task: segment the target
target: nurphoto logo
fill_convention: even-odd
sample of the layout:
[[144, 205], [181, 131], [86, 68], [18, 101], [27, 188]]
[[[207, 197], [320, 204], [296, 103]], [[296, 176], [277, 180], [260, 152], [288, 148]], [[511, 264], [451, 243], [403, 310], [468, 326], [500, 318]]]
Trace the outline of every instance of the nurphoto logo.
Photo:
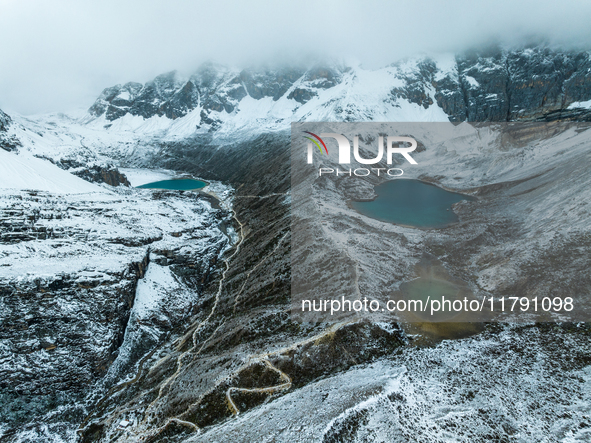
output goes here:
[[[317, 147], [321, 155], [329, 155], [329, 150], [323, 138], [331, 138], [335, 139], [338, 145], [338, 164], [351, 164], [351, 144], [348, 138], [341, 134], [335, 133], [321, 133], [320, 136], [308, 131], [303, 131], [313, 137], [303, 136], [308, 140], [307, 145], [307, 163], [313, 165], [314, 145]], [[417, 147], [417, 142], [413, 137], [399, 136], [387, 136], [386, 141], [386, 163], [390, 166], [393, 162], [393, 158], [394, 154], [399, 154], [411, 164], [416, 165], [417, 163], [410, 155]], [[368, 176], [373, 171], [379, 176], [381, 171], [385, 171], [389, 176], [402, 176], [403, 170], [399, 168], [360, 168], [344, 170], [340, 170], [337, 168], [321, 167], [319, 170], [319, 176], [336, 173], [337, 176], [342, 175]], [[359, 136], [353, 136], [353, 155], [356, 162], [365, 165], [374, 165], [380, 163], [384, 156], [384, 136], [380, 135], [378, 139], [377, 155], [373, 158], [364, 158], [360, 155], [359, 148]], [[402, 146], [408, 144], [411, 146]]]

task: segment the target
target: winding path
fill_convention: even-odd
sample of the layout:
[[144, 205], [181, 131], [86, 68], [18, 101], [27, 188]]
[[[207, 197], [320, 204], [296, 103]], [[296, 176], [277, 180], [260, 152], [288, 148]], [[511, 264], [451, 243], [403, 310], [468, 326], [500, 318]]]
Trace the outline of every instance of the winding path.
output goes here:
[[[192, 335], [192, 340], [193, 344], [191, 348], [180, 355], [177, 359], [177, 368], [174, 374], [166, 380], [160, 388], [158, 395], [150, 404], [146, 410], [144, 419], [141, 424], [145, 424], [149, 416], [150, 411], [162, 396], [166, 387], [167, 387], [177, 379], [182, 369], [182, 362], [185, 356], [193, 353], [197, 347], [197, 334], [207, 323], [214, 314], [216, 310], [226, 277], [227, 273], [230, 269], [229, 262], [239, 253], [244, 237], [244, 226], [237, 217], [235, 211], [229, 208], [225, 208], [231, 210], [233, 219], [240, 225], [240, 231], [239, 240], [232, 255], [224, 260], [225, 265], [225, 269], [219, 282], [217, 292], [216, 292], [214, 304], [208, 316], [201, 322], [197, 325]], [[202, 348], [195, 354], [198, 355]], [[224, 203], [220, 200], [220, 205]]]
[[291, 377], [274, 366], [266, 359], [260, 359], [270, 370], [277, 372], [284, 383], [274, 386], [262, 388], [246, 388], [230, 387], [226, 392], [226, 397], [234, 415], [239, 415], [240, 413], [239, 409], [233, 400], [231, 396], [233, 392], [258, 393], [273, 393], [277, 391], [290, 389], [292, 382]]
[[[239, 253], [244, 239], [244, 225], [237, 217], [233, 209], [226, 206], [233, 218], [240, 227], [239, 239], [232, 254], [224, 260], [225, 268], [219, 281], [213, 306], [207, 317], [195, 326], [195, 330], [191, 333], [192, 347], [177, 357], [175, 372], [160, 386], [157, 397], [149, 404], [144, 413], [144, 419], [138, 424], [146, 427], [151, 411], [163, 396], [167, 387], [171, 386], [180, 375], [185, 357], [191, 354], [194, 358], [201, 353], [208, 341], [215, 335], [225, 322], [221, 323], [201, 345], [197, 351], [198, 342], [197, 335], [215, 314], [232, 259]], [[247, 363], [236, 370], [226, 380], [255, 363], [262, 362], [268, 369], [277, 373], [282, 383], [272, 386], [260, 388], [246, 388], [232, 387], [228, 388], [225, 395], [233, 415], [239, 415], [240, 411], [232, 397], [236, 393], [271, 393], [291, 389], [292, 383], [290, 376], [273, 365], [268, 358], [274, 355], [282, 354], [305, 344], [316, 341], [328, 334], [332, 334], [350, 321], [335, 324], [320, 333], [299, 342], [294, 343], [289, 346], [266, 353], [249, 357]], [[188, 427], [194, 432], [199, 432], [200, 428], [193, 423], [180, 418], [201, 401], [201, 399], [188, 406], [184, 412], [175, 417], [168, 418], [163, 425], [143, 436], [149, 440], [157, 436], [172, 423]], [[94, 408], [93, 413], [109, 398], [115, 393], [138, 381], [143, 374], [144, 366], [158, 348], [155, 348], [141, 360], [136, 374], [134, 378], [111, 389]], [[234, 301], [234, 312], [250, 275], [265, 261], [275, 253], [289, 233], [288, 231], [281, 237], [273, 250], [259, 261], [248, 273], [243, 284]], [[84, 430], [93, 414], [91, 412], [86, 418], [78, 431], [80, 434]], [[179, 348], [185, 341], [186, 335], [177, 339], [173, 344]], [[267, 196], [243, 196], [262, 198], [286, 194], [271, 194]], [[116, 417], [110, 417], [108, 421], [114, 421]], [[223, 200], [219, 199], [221, 205], [225, 205]]]

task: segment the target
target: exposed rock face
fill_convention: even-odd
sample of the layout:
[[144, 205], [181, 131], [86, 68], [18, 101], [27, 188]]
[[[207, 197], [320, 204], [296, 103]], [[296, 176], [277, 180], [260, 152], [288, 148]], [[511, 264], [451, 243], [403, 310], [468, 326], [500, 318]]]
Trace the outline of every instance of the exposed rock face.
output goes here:
[[331, 88], [337, 85], [341, 79], [341, 74], [338, 69], [327, 67], [315, 67], [315, 68], [308, 70], [303, 76], [297, 87], [292, 90], [287, 97], [288, 98], [293, 99], [300, 104], [304, 104], [317, 95], [318, 91]]
[[[13, 363], [4, 363], [0, 384], [3, 400], [3, 422], [11, 427], [28, 421], [33, 416], [40, 416], [51, 410], [55, 404], [81, 402], [87, 394], [87, 389], [103, 376], [115, 358], [118, 349], [122, 342], [130, 310], [133, 305], [137, 280], [143, 277], [148, 262], [147, 255], [143, 260], [131, 263], [118, 272], [68, 273], [26, 281], [15, 279], [3, 279], [0, 283], [0, 296], [3, 302], [0, 341], [3, 345], [2, 357]], [[28, 229], [18, 234], [14, 231], [2, 237], [2, 243], [10, 242], [29, 243], [35, 238], [57, 238], [58, 233]], [[75, 416], [81, 411], [72, 411]], [[76, 315], [67, 314], [74, 311]]]
[[[394, 103], [401, 99], [428, 108], [436, 102], [449, 117], [450, 121], [506, 121], [591, 120], [591, 111], [586, 107], [577, 107], [577, 103], [591, 101], [591, 80], [588, 74], [591, 64], [589, 52], [558, 51], [543, 47], [507, 51], [496, 46], [484, 50], [467, 52], [456, 57], [452, 66], [445, 66], [435, 60], [423, 59], [392, 65], [397, 70], [391, 82], [403, 84], [391, 88], [390, 95], [382, 100]], [[256, 100], [271, 97], [275, 102], [284, 96], [302, 106], [322, 91], [346, 85], [355, 75], [351, 68], [331, 66], [316, 66], [310, 69], [290, 68], [235, 71], [213, 65], [206, 65], [187, 80], [180, 81], [174, 73], [165, 74], [146, 84], [130, 83], [107, 88], [88, 112], [95, 116], [105, 115], [108, 120], [114, 120], [126, 114], [137, 115], [147, 118], [157, 115], [175, 119], [201, 107], [201, 121], [216, 130], [220, 118], [211, 112], [232, 114], [240, 102], [248, 96]], [[351, 117], [343, 110], [342, 120], [348, 121]]]
[[[257, 100], [266, 97], [272, 97], [275, 102], [285, 94], [290, 87], [303, 75], [303, 70], [285, 68], [275, 71], [269, 71], [257, 72], [250, 70], [245, 70], [240, 73], [239, 77], [241, 82], [249, 96]], [[239, 100], [243, 98], [236, 94], [233, 98]]]
[[[139, 359], [169, 333], [172, 327], [190, 314], [200, 293], [215, 275], [217, 259], [229, 242], [217, 226], [227, 222], [227, 212], [210, 208], [208, 202], [192, 193], [172, 193], [132, 190], [120, 186], [108, 195], [57, 196], [45, 193], [3, 190], [0, 200], [0, 324], [0, 392], [2, 437], [10, 441], [29, 431], [40, 438], [44, 431], [38, 427], [41, 423], [66, 440], [72, 439], [65, 430], [74, 428], [85, 418], [84, 405], [92, 387], [99, 396], [102, 388], [96, 382], [112, 383], [124, 377], [137, 366]], [[167, 287], [151, 288], [158, 279], [148, 277], [156, 271], [166, 277]], [[62, 408], [60, 413], [51, 415], [58, 405]], [[144, 291], [138, 296], [139, 281]]]
[[63, 159], [55, 160], [46, 156], [36, 156], [39, 158], [49, 161], [59, 167], [87, 181], [95, 183], [103, 183], [116, 187], [122, 185], [127, 187], [131, 187], [131, 184], [125, 175], [120, 172], [117, 168], [109, 164], [99, 165], [96, 164], [86, 165], [77, 160], [69, 159]]
[[509, 120], [539, 120], [567, 107], [574, 102], [587, 101], [591, 95], [591, 79], [589, 74], [591, 67], [591, 60], [588, 53], [579, 54], [575, 53], [554, 53], [546, 49], [531, 49], [518, 53], [507, 54], [507, 66], [510, 78], [507, 90], [510, 104], [509, 111]]
[[131, 185], [126, 176], [118, 171], [116, 168], [106, 168], [98, 166], [95, 166], [90, 168], [72, 172], [74, 174], [88, 181], [98, 183], [105, 183], [112, 186], [119, 186], [121, 185], [130, 187]]
[[[96, 116], [105, 115], [107, 120], [115, 120], [127, 114], [145, 117], [164, 116], [173, 119], [184, 116], [189, 112], [200, 107], [203, 121], [208, 124], [215, 122], [209, 116], [210, 111], [231, 113], [242, 99], [249, 96], [257, 100], [268, 97], [276, 101], [292, 89], [287, 96], [303, 104], [316, 95], [316, 90], [334, 87], [340, 80], [340, 73], [336, 69], [318, 67], [307, 71], [296, 68], [283, 68], [258, 71], [249, 70], [235, 71], [210, 64], [206, 64], [186, 81], [179, 80], [175, 72], [162, 75], [144, 85], [137, 83], [129, 83], [108, 88], [104, 90], [95, 103], [89, 110], [90, 114]], [[291, 89], [297, 81], [299, 87]]]
[[403, 99], [422, 106], [426, 109], [434, 103], [428, 92], [433, 89], [432, 83], [434, 82], [434, 77], [437, 71], [435, 63], [430, 60], [422, 60], [417, 65], [415, 70], [404, 72], [401, 77], [406, 86], [394, 88], [390, 92], [394, 100], [399, 99]]
[[123, 116], [129, 112], [133, 103], [132, 98], [140, 92], [143, 86], [138, 83], [131, 82], [124, 85], [119, 85], [105, 89], [101, 94], [93, 106], [89, 110], [90, 114], [99, 115], [106, 114], [107, 119], [112, 120]]
[[213, 65], [205, 65], [195, 74], [185, 81], [178, 80], [175, 72], [162, 75], [144, 85], [137, 83], [129, 83], [106, 88], [89, 111], [91, 115], [99, 116], [104, 114], [108, 120], [114, 120], [127, 114], [140, 116], [147, 118], [157, 115], [175, 119], [184, 115], [200, 106], [205, 116], [211, 111], [231, 113], [238, 102], [248, 95], [258, 100], [265, 97], [271, 97], [275, 100], [283, 96], [293, 83], [301, 77], [302, 71], [290, 69], [256, 72], [246, 70], [235, 72]]
[[591, 97], [591, 79], [588, 74], [591, 66], [590, 53], [558, 52], [545, 48], [536, 47], [528, 49], [515, 51], [505, 51], [495, 48], [484, 51], [467, 53], [456, 58], [456, 71], [435, 82], [438, 103], [450, 117], [450, 121], [539, 121], [565, 119], [588, 121], [591, 117], [591, 112], [578, 109], [565, 111], [572, 103], [588, 101]]
[[[120, 153], [115, 160], [139, 166], [167, 168], [229, 183], [237, 190], [231, 202], [239, 223], [214, 206], [201, 225], [192, 222], [204, 209], [192, 196], [156, 192], [137, 209], [137, 191], [119, 187], [114, 200], [107, 204], [55, 199], [26, 194], [16, 198], [2, 220], [0, 266], [6, 273], [13, 269], [14, 247], [36, 259], [34, 269], [57, 258], [42, 255], [56, 247], [58, 255], [80, 262], [89, 236], [94, 239], [92, 256], [107, 250], [114, 253], [90, 272], [49, 273], [46, 279], [2, 277], [7, 302], [1, 322], [15, 324], [4, 337], [0, 385], [9, 438], [24, 429], [49, 427], [49, 435], [60, 434], [62, 428], [83, 427], [82, 441], [182, 441], [186, 436], [207, 441], [227, 441], [226, 429], [235, 427], [234, 441], [257, 441], [267, 429], [263, 426], [246, 430], [239, 420], [247, 414], [286, 403], [283, 419], [290, 418], [297, 401], [306, 412], [331, 402], [335, 419], [324, 441], [349, 441], [357, 429], [372, 428], [363, 420], [342, 416], [342, 388], [356, 382], [368, 389], [369, 364], [403, 351], [410, 360], [416, 349], [404, 348], [405, 336], [395, 324], [350, 323], [331, 330], [322, 325], [294, 324], [290, 318], [290, 202], [289, 137], [286, 132], [261, 134], [252, 120], [253, 134], [220, 145], [204, 134], [178, 141], [154, 141], [148, 154], [127, 159]], [[398, 107], [405, 100], [425, 110], [438, 105], [452, 121], [590, 119], [588, 108], [571, 104], [589, 101], [589, 53], [572, 54], [539, 48], [517, 51], [493, 49], [456, 57], [448, 67], [433, 59], [394, 66], [388, 73], [384, 101]], [[132, 83], [105, 89], [89, 113], [112, 121], [127, 115], [178, 119], [192, 112], [214, 130], [238, 111], [241, 103], [289, 101], [297, 108], [337, 90], [319, 109], [331, 118], [350, 120], [370, 119], [373, 114], [356, 113], [355, 102], [341, 107], [339, 94], [360, 78], [354, 68], [328, 67], [233, 71], [209, 64], [184, 81], [169, 72], [144, 85]], [[482, 222], [482, 232], [463, 232], [464, 241], [454, 245], [435, 233], [424, 242], [403, 242], [417, 254], [427, 251], [445, 260], [458, 272], [466, 273], [471, 249], [511, 244], [511, 226], [500, 217], [491, 221], [486, 213], [472, 223]], [[468, 378], [457, 375], [457, 353], [444, 360], [438, 350], [425, 349], [424, 358], [408, 375], [409, 380], [429, 366], [436, 382], [441, 373], [450, 374], [450, 393], [460, 384], [472, 386], [479, 370], [472, 368]], [[136, 286], [164, 295], [160, 302], [137, 313], [128, 301]], [[498, 331], [487, 336], [496, 358], [520, 340]], [[567, 334], [583, 350], [560, 356], [562, 362], [585, 355], [588, 339], [575, 331]], [[284, 420], [277, 418], [277, 435], [306, 435], [304, 418], [285, 431]], [[228, 248], [227, 239], [214, 231], [217, 227], [241, 233], [239, 247]], [[43, 384], [53, 380], [67, 392], [60, 398], [44, 397]], [[533, 340], [526, 361], [551, 361], [554, 354], [536, 354], [538, 341]], [[71, 216], [63, 221], [45, 218], [61, 204]], [[305, 396], [332, 377], [334, 385], [318, 396]], [[347, 399], [353, 406], [368, 397], [361, 387]], [[30, 374], [11, 365], [15, 355], [34, 369]], [[400, 412], [407, 409], [402, 396], [387, 397]], [[94, 178], [94, 165], [70, 164], [67, 170], [84, 169]], [[78, 406], [49, 416], [44, 413], [75, 401]], [[347, 189], [349, 196], [373, 198], [370, 187], [357, 194]], [[61, 310], [63, 299], [77, 303], [65, 316]], [[85, 350], [71, 357], [64, 350], [63, 363], [56, 363], [62, 349], [71, 350]], [[492, 197], [499, 205], [511, 195], [497, 191]], [[124, 432], [116, 428], [122, 418], [133, 422]], [[94, 384], [97, 395], [84, 401], [84, 393]], [[462, 392], [460, 400], [471, 409], [471, 394]], [[25, 410], [19, 395], [30, 405], [38, 400], [41, 405]], [[381, 396], [381, 384], [376, 382], [370, 394]], [[438, 389], [436, 397], [445, 409], [449, 406]], [[115, 270], [99, 267], [108, 262], [119, 263]], [[576, 265], [581, 272], [585, 257], [582, 251]], [[468, 220], [469, 207], [456, 208]], [[392, 407], [382, 395], [380, 409]], [[506, 436], [494, 421], [499, 440]], [[421, 408], [432, 409], [432, 397]], [[535, 270], [549, 280], [555, 275]], [[31, 386], [37, 398], [24, 392]], [[457, 424], [452, 421], [439, 437]], [[438, 372], [441, 359], [447, 371]], [[377, 98], [369, 107], [382, 106]], [[238, 420], [228, 420], [239, 410]], [[23, 213], [23, 202], [32, 206]], [[146, 272], [144, 258], [151, 258]], [[80, 220], [92, 220], [86, 228]], [[489, 357], [483, 350], [483, 366]]]
[[0, 132], [5, 132], [8, 128], [11, 122], [11, 121], [10, 117], [1, 110], [0, 111]]
[[12, 151], [16, 151], [21, 145], [20, 141], [13, 135], [8, 135], [7, 132], [12, 122], [11, 118], [0, 109], [0, 148], [10, 152]]

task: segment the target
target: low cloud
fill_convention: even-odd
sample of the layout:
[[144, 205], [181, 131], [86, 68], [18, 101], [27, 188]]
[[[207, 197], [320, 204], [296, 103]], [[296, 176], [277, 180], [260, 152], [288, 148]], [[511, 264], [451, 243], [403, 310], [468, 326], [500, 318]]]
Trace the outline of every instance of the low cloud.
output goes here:
[[230, 1], [209, 2], [201, 1], [111, 0], [95, 1], [59, 0], [2, 0], [0, 6], [0, 109], [26, 114], [88, 107], [104, 87], [127, 81], [147, 81], [161, 73], [175, 69], [189, 73], [206, 60], [240, 67], [265, 63], [279, 63], [315, 59], [354, 59], [369, 67], [378, 67], [409, 56], [427, 53], [458, 52], [494, 41], [507, 45], [520, 45], [531, 40], [542, 40], [550, 44], [577, 49], [591, 47], [591, 27], [587, 24], [591, 13], [591, 3], [583, 0], [566, 2], [544, 1], [419, 1], [314, 1], [282, 2], [253, 0], [248, 2]]

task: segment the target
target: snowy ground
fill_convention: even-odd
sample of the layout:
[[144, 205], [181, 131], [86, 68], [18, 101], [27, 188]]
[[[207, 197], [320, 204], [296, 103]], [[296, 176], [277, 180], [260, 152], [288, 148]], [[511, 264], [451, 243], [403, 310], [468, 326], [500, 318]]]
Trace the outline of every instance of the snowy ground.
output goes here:
[[[46, 160], [34, 158], [26, 151], [17, 154], [0, 150], [0, 226], [0, 286], [4, 300], [0, 309], [0, 323], [10, 326], [0, 336], [0, 378], [10, 377], [13, 388], [2, 402], [7, 422], [0, 430], [0, 439], [4, 436], [12, 441], [72, 441], [84, 407], [79, 390], [91, 390], [101, 369], [94, 367], [112, 359], [111, 351], [125, 331], [125, 336], [117, 357], [101, 381], [113, 384], [132, 376], [143, 354], [149, 352], [167, 332], [171, 325], [188, 315], [200, 295], [196, 284], [189, 285], [171, 271], [176, 257], [183, 257], [200, 270], [195, 279], [200, 280], [234, 240], [234, 235], [226, 236], [220, 227], [230, 215], [213, 208], [210, 201], [197, 193], [151, 190], [92, 184], [70, 174]], [[29, 420], [37, 414], [46, 414], [14, 430], [12, 420], [24, 410], [31, 410]], [[150, 250], [152, 262], [135, 289], [135, 276]], [[45, 402], [55, 391], [63, 405], [47, 413]], [[133, 180], [151, 179], [163, 172], [137, 171]], [[232, 189], [217, 183], [220, 194], [227, 195]], [[99, 383], [94, 394], [100, 396], [104, 385]], [[19, 400], [29, 404], [21, 407]], [[19, 394], [12, 400], [13, 391]]]
[[[372, 193], [373, 186], [385, 179], [328, 175], [318, 178], [317, 167], [338, 168], [338, 150], [329, 148], [329, 156], [316, 154], [314, 167], [296, 162], [296, 180], [301, 181], [292, 190], [294, 197], [294, 218], [303, 222], [294, 234], [302, 245], [291, 249], [296, 259], [300, 252], [308, 257], [314, 250], [316, 256], [291, 269], [305, 288], [311, 276], [329, 286], [309, 287], [310, 294], [319, 291], [317, 298], [330, 298], [330, 293], [367, 294], [386, 300], [403, 282], [418, 277], [415, 268], [423, 253], [438, 250], [450, 273], [470, 283], [473, 292], [481, 297], [520, 296], [527, 295], [573, 297], [579, 303], [570, 318], [563, 312], [552, 317], [560, 321], [588, 319], [591, 297], [586, 284], [588, 261], [582, 248], [589, 235], [589, 213], [591, 206], [590, 179], [586, 169], [590, 161], [589, 146], [591, 131], [590, 125], [561, 123], [502, 127], [498, 124], [475, 127], [469, 124], [427, 123], [371, 124], [370, 129], [362, 124], [344, 125], [326, 123], [318, 126], [314, 133], [350, 131], [349, 139], [360, 133], [366, 140], [378, 132], [412, 134], [426, 147], [424, 151], [411, 154], [419, 164], [402, 163], [396, 166], [404, 169], [404, 177], [432, 181], [446, 188], [479, 196], [474, 201], [456, 205], [455, 211], [461, 214], [460, 223], [443, 230], [422, 230], [379, 221], [362, 215], [347, 205], [353, 191], [367, 186]], [[546, 267], [542, 273], [548, 280], [541, 284], [540, 276], [534, 277], [533, 266]], [[518, 317], [522, 321], [532, 321], [537, 314], [529, 312]], [[497, 190], [478, 194], [477, 189], [488, 185]], [[296, 155], [303, 149], [296, 141]], [[466, 246], [454, 252], [454, 244]], [[427, 243], [441, 249], [424, 248]], [[559, 255], [551, 260], [545, 257], [553, 254]], [[350, 266], [346, 271], [342, 274], [339, 269]], [[345, 283], [342, 275], [351, 276]], [[365, 166], [353, 163], [352, 168]], [[302, 293], [302, 299], [312, 299]], [[480, 319], [467, 317], [463, 321]]]
[[6, 194], [6, 190], [34, 190], [43, 191], [55, 194], [85, 194], [92, 193], [111, 194], [109, 190], [90, 183], [63, 170], [46, 160], [38, 159], [27, 153], [18, 155], [0, 149], [0, 189]]
[[[116, 270], [144, 256], [148, 245], [154, 249], [168, 249], [183, 246], [192, 236], [192, 231], [200, 231], [208, 220], [211, 207], [208, 201], [200, 201], [195, 206], [182, 199], [169, 198], [166, 202], [150, 198], [153, 191], [120, 189], [117, 193], [63, 196], [51, 194], [38, 194], [33, 197], [25, 191], [0, 196], [0, 209], [7, 213], [17, 210], [23, 218], [31, 214], [38, 214], [38, 220], [33, 224], [20, 225], [19, 229], [29, 229], [29, 241], [0, 245], [0, 275], [4, 278], [33, 279], [39, 277], [48, 277], [64, 273], [90, 271], [94, 269]], [[11, 236], [11, 231], [4, 231], [3, 237]], [[173, 232], [182, 234], [178, 237], [172, 236]], [[51, 233], [48, 238], [41, 233]], [[219, 235], [212, 231], [206, 234]]]
[[126, 176], [133, 187], [137, 187], [146, 184], [158, 181], [171, 179], [177, 176], [177, 173], [173, 171], [159, 169], [155, 170], [134, 168], [119, 168], [119, 171]]
[[[68, 360], [81, 346], [79, 341], [59, 343], [73, 327], [56, 330], [56, 318], [83, 318], [82, 341], [99, 354], [117, 340], [104, 344], [106, 326], [114, 322], [101, 312], [102, 300], [51, 299], [38, 289], [68, 274], [85, 295], [86, 286], [102, 288], [104, 281], [112, 285], [116, 297], [120, 278], [132, 262], [140, 262], [151, 248], [151, 263], [140, 281], [123, 344], [105, 379], [112, 384], [134, 379], [140, 356], [165, 335], [161, 326], [175, 316], [169, 313], [188, 310], [196, 294], [185, 287], [170, 269], [167, 251], [208, 261], [229, 246], [209, 203], [193, 195], [108, 187], [87, 183], [34, 156], [91, 164], [121, 165], [134, 186], [171, 177], [173, 171], [137, 170], [163, 142], [183, 140], [196, 134], [207, 135], [211, 127], [202, 123], [201, 107], [174, 121], [161, 117], [144, 118], [128, 115], [113, 122], [104, 119], [57, 114], [29, 117], [15, 116], [9, 131], [23, 143], [18, 155], [0, 150], [0, 208], [2, 243], [0, 247], [0, 279], [10, 287], [32, 286], [35, 298], [2, 305], [3, 324], [47, 320], [37, 338], [35, 327], [18, 329], [0, 348], [2, 369], [13, 376], [33, 375], [27, 383], [55, 386], [42, 378], [52, 371], [70, 381], [75, 378], [66, 372], [84, 364], [89, 359]], [[590, 386], [588, 333], [530, 329], [522, 331], [506, 330], [470, 339], [444, 342], [434, 348], [409, 348], [396, 356], [325, 377], [195, 435], [192, 441], [287, 441], [416, 442], [557, 441], [568, 443], [590, 441]], [[421, 168], [405, 170], [407, 177], [435, 178], [442, 186], [469, 191], [471, 187], [547, 174], [514, 190], [503, 203], [504, 213], [528, 227], [519, 239], [505, 238], [457, 268], [458, 272], [474, 275], [473, 285], [495, 292], [501, 280], [514, 277], [522, 261], [538, 247], [551, 247], [551, 230], [567, 237], [588, 229], [588, 142], [576, 130], [564, 134], [559, 144], [543, 140], [529, 148], [505, 150], [486, 129], [476, 133], [464, 124], [453, 127], [451, 136], [462, 143], [435, 146], [417, 156]], [[370, 71], [357, 66], [344, 73], [341, 83], [329, 89], [314, 89], [315, 96], [303, 105], [285, 95], [278, 100], [245, 97], [231, 113], [212, 111], [209, 116], [221, 124], [213, 137], [231, 144], [261, 133], [288, 130], [291, 121], [448, 121], [431, 88], [425, 92], [434, 103], [427, 108], [393, 96], [392, 89], [407, 84], [400, 77], [413, 74], [413, 63]], [[445, 236], [363, 219], [367, 226], [389, 236], [378, 253], [387, 259], [389, 251], [397, 251], [398, 261], [377, 271], [383, 281], [361, 281], [362, 289], [371, 293], [379, 283], [395, 285], [410, 275], [425, 241], [445, 247]], [[356, 262], [374, 265], [376, 246], [364, 250], [354, 228], [329, 221], [319, 229], [338, 251], [346, 249]], [[45, 416], [32, 428], [20, 427], [15, 441], [72, 441], [74, 423], [52, 422], [62, 411], [58, 409], [55, 416]], [[453, 56], [437, 58], [437, 82], [449, 73], [457, 78]], [[221, 197], [227, 210], [232, 201], [232, 189], [215, 181], [205, 191]], [[344, 199], [336, 199], [327, 205], [335, 219], [351, 216]], [[488, 233], [484, 222], [469, 233], [496, 240], [496, 225]], [[313, 82], [300, 81], [291, 88], [313, 88]], [[262, 352], [277, 346], [272, 336]], [[465, 80], [474, 88], [479, 83], [471, 76]], [[228, 228], [229, 239], [237, 241], [237, 234]], [[41, 339], [59, 346], [44, 348]], [[63, 358], [66, 364], [58, 368], [56, 358]], [[588, 101], [570, 107], [589, 107]], [[353, 213], [355, 226], [362, 217]], [[15, 353], [13, 345], [24, 346]]]
[[555, 335], [549, 339], [546, 331], [531, 326], [521, 332], [508, 329], [462, 341], [446, 341], [434, 348], [407, 348], [403, 353], [326, 378], [299, 389], [186, 440], [192, 442], [220, 443], [230, 441], [288, 442], [359, 443], [447, 442], [484, 443], [492, 441], [587, 443], [591, 437], [591, 370], [576, 360], [591, 352], [587, 331], [583, 326], [568, 333], [558, 328]]

